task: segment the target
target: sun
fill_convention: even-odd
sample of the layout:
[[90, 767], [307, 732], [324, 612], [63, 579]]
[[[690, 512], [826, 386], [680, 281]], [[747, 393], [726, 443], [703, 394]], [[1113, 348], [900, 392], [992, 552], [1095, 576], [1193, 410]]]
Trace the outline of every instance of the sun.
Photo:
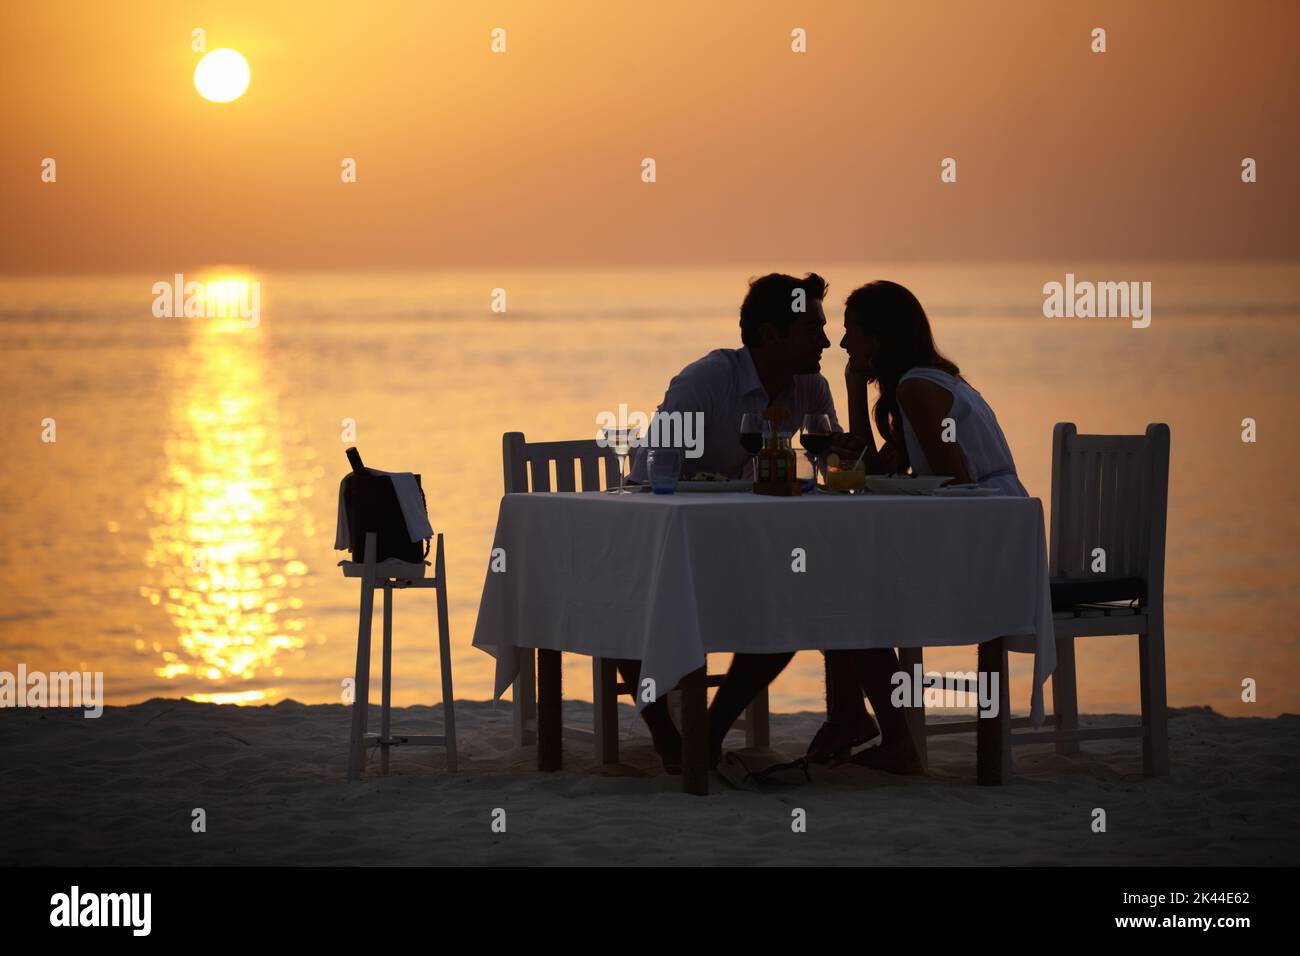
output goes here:
[[212, 102], [225, 103], [238, 99], [247, 89], [250, 79], [249, 64], [242, 54], [232, 49], [222, 48], [208, 53], [197, 65], [194, 75], [195, 87], [204, 98]]

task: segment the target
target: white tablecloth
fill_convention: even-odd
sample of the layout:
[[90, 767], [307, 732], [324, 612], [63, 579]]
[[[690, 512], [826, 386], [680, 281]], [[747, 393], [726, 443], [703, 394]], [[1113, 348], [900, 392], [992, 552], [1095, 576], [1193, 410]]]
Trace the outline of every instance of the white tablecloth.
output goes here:
[[[496, 696], [501, 696], [518, 674], [518, 648], [552, 649], [610, 658], [640, 659], [642, 678], [652, 678], [660, 693], [703, 664], [708, 652], [775, 652], [812, 649], [964, 645], [1007, 636], [1013, 649], [1036, 653], [1031, 711], [1036, 726], [1043, 716], [1043, 685], [1056, 664], [1042, 506], [1038, 499], [812, 495], [788, 499], [742, 494], [611, 495], [604, 493], [530, 493], [502, 497], [493, 549], [504, 549], [505, 571], [487, 571], [473, 644], [497, 657]], [[806, 572], [792, 571], [795, 548], [804, 549]]]

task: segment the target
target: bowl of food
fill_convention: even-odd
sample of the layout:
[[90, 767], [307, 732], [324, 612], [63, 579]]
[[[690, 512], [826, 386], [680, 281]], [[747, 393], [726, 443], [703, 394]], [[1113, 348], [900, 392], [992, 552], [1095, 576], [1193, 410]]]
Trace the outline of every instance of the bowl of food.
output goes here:
[[746, 492], [751, 490], [752, 483], [748, 480], [729, 479], [726, 475], [715, 472], [700, 471], [692, 473], [686, 480], [678, 482], [676, 490], [680, 492], [695, 493], [725, 493]]

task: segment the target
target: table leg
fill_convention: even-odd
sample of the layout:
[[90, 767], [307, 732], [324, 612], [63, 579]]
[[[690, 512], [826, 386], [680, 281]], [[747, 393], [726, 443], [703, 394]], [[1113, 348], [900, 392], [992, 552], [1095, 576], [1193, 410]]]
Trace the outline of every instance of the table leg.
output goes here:
[[603, 764], [617, 764], [619, 760], [618, 719], [616, 686], [619, 678], [615, 659], [593, 657], [593, 715], [595, 754], [598, 761]]
[[538, 769], [547, 772], [560, 770], [562, 762], [561, 744], [562, 734], [562, 687], [561, 652], [554, 650], [539, 650], [537, 654], [538, 688], [537, 698], [538, 726]]
[[1000, 638], [978, 644], [978, 672], [997, 677], [997, 715], [990, 717], [978, 716], [977, 721], [977, 784], [982, 785], [1002, 785], [1009, 781], [1011, 770], [1010, 711], [1007, 652], [1004, 640]]
[[709, 791], [709, 724], [707, 702], [706, 668], [702, 667], [687, 675], [679, 685], [682, 692], [682, 744], [683, 748], [682, 785], [683, 792], [698, 795], [707, 795]]

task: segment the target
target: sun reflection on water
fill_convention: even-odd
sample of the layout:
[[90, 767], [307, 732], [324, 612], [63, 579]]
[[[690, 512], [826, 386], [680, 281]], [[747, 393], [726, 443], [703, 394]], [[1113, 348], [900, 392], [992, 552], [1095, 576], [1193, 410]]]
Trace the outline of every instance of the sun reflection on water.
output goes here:
[[[163, 480], [147, 502], [155, 521], [146, 560], [151, 580], [139, 593], [164, 611], [178, 631], [176, 649], [163, 649], [156, 675], [182, 684], [211, 683], [213, 689], [185, 694], [191, 699], [219, 703], [261, 703], [279, 695], [267, 682], [283, 677], [285, 657], [301, 654], [306, 644], [302, 591], [312, 576], [292, 543], [315, 534], [308, 505], [318, 468], [310, 467], [311, 449], [300, 446], [291, 423], [279, 421], [276, 399], [268, 384], [262, 332], [233, 318], [180, 319], [191, 324], [191, 339], [180, 374], [166, 449], [167, 470]], [[248, 282], [247, 277], [221, 276], [221, 283]], [[293, 453], [295, 468], [286, 466], [286, 452]]]

